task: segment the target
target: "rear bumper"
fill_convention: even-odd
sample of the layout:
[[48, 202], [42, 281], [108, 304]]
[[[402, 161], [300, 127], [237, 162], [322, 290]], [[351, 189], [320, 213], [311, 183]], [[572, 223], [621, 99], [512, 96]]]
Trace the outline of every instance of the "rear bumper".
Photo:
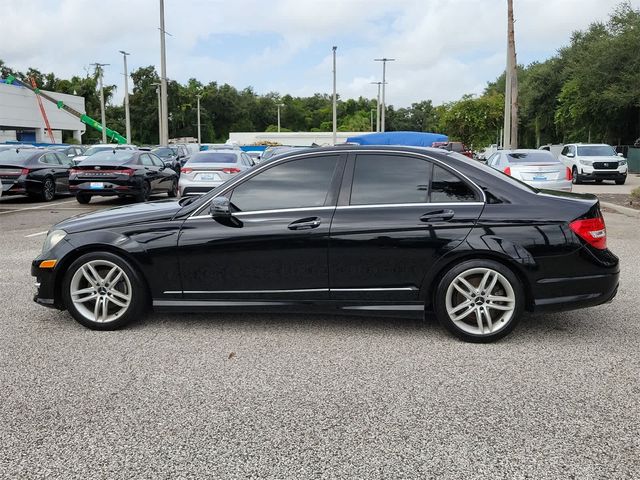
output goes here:
[[619, 282], [619, 272], [609, 274], [588, 276], [582, 277], [572, 277], [557, 279], [546, 279], [561, 296], [534, 299], [533, 306], [533, 312], [562, 311], [584, 308], [598, 305], [612, 301], [617, 293]]
[[565, 191], [572, 192], [572, 184], [571, 180], [557, 180], [539, 181], [527, 180], [524, 182], [538, 189], [544, 189]]
[[196, 195], [200, 195], [204, 194], [217, 187], [224, 183], [223, 181], [211, 182], [203, 182], [179, 181], [179, 190], [180, 196]]
[[76, 194], [81, 193], [90, 195], [103, 196], [128, 195], [133, 195], [138, 194], [141, 190], [139, 185], [132, 183], [96, 180], [95, 182], [99, 182], [103, 184], [103, 188], [91, 188], [91, 182], [93, 181], [74, 182], [74, 184], [70, 184], [69, 189], [72, 194]]

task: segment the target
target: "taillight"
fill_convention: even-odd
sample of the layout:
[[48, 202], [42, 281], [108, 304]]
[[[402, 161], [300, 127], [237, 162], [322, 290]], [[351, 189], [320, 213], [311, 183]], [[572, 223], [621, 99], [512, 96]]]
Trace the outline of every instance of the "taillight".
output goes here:
[[508, 166], [504, 169], [504, 173], [510, 176], [511, 176], [511, 170], [509, 166]]
[[188, 167], [185, 167], [181, 168], [181, 173], [183, 173], [187, 174], [192, 173], [193, 169]]
[[606, 228], [604, 218], [600, 215], [594, 218], [576, 220], [570, 223], [569, 226], [574, 233], [575, 233], [589, 244], [595, 248], [603, 250], [607, 248], [606, 241]]
[[70, 169], [69, 171], [69, 175], [77, 175], [79, 172], [79, 170], [75, 169]]
[[222, 171], [227, 174], [232, 174], [239, 173], [241, 170], [239, 168], [233, 167], [229, 167], [231, 168], [223, 168], [223, 170]]
[[566, 167], [566, 180], [572, 180], [572, 170], [568, 167]]
[[135, 170], [134, 169], [126, 168], [125, 169], [115, 170], [112, 172], [115, 174], [130, 176], [132, 176], [135, 174]]
[[26, 168], [22, 168], [21, 171], [21, 175], [28, 175], [30, 173], [30, 169]]

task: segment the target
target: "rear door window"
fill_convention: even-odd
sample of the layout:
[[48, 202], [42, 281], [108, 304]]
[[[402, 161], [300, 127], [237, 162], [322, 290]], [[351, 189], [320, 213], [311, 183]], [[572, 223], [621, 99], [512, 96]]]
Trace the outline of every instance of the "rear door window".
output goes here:
[[467, 202], [473, 202], [479, 200], [475, 191], [471, 188], [469, 184], [457, 175], [442, 167], [434, 164], [431, 184], [430, 201], [434, 203]]
[[350, 205], [357, 205], [423, 203], [427, 202], [429, 178], [431, 163], [424, 159], [408, 156], [373, 154], [364, 154], [356, 157], [351, 194]]

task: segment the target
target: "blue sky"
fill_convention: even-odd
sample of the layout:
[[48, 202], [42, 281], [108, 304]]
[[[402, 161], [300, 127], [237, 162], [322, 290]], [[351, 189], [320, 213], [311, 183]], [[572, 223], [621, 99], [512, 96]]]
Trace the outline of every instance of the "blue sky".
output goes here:
[[[431, 99], [437, 104], [456, 99], [465, 93], [477, 94], [504, 69], [506, 44], [506, 0], [234, 0], [165, 0], [167, 39], [168, 77], [184, 82], [192, 76], [203, 82], [227, 82], [238, 88], [252, 86], [259, 94], [274, 91], [299, 95], [331, 92], [331, 46], [338, 45], [338, 92], [344, 98], [375, 95], [377, 89], [369, 82], [381, 80], [381, 65], [372, 59], [382, 56], [398, 59], [388, 66], [387, 103], [402, 107], [423, 99]], [[0, 58], [19, 70], [34, 66], [45, 72], [53, 71], [60, 76], [83, 75], [95, 61], [110, 63], [105, 72], [105, 81], [120, 86], [113, 101], [121, 102], [123, 77], [121, 49], [129, 51], [130, 70], [140, 66], [159, 65], [158, 0], [110, 0], [108, 9], [100, 11], [96, 2], [87, 0], [33, 0], [28, 2], [11, 2], [3, 6], [0, 28], [5, 39], [17, 39], [0, 43]], [[514, 0], [517, 58], [521, 64], [546, 59], [568, 41], [573, 30], [584, 28], [594, 20], [604, 20], [620, 0]], [[640, 0], [630, 2], [637, 7]]]

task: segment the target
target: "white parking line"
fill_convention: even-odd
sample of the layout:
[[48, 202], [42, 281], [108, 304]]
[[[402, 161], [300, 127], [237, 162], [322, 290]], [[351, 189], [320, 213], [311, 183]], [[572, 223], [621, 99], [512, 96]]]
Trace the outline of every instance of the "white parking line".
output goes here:
[[46, 204], [32, 207], [28, 207], [24, 208], [0, 212], [0, 215], [8, 214], [37, 209], [46, 208], [50, 208], [54, 209], [58, 205], [74, 202], [76, 202], [75, 198], [74, 200], [69, 200], [50, 204]]
[[32, 233], [34, 234], [25, 235], [25, 239], [26, 238], [34, 237], [44, 235], [48, 232], [46, 231], [41, 231], [43, 232]]

